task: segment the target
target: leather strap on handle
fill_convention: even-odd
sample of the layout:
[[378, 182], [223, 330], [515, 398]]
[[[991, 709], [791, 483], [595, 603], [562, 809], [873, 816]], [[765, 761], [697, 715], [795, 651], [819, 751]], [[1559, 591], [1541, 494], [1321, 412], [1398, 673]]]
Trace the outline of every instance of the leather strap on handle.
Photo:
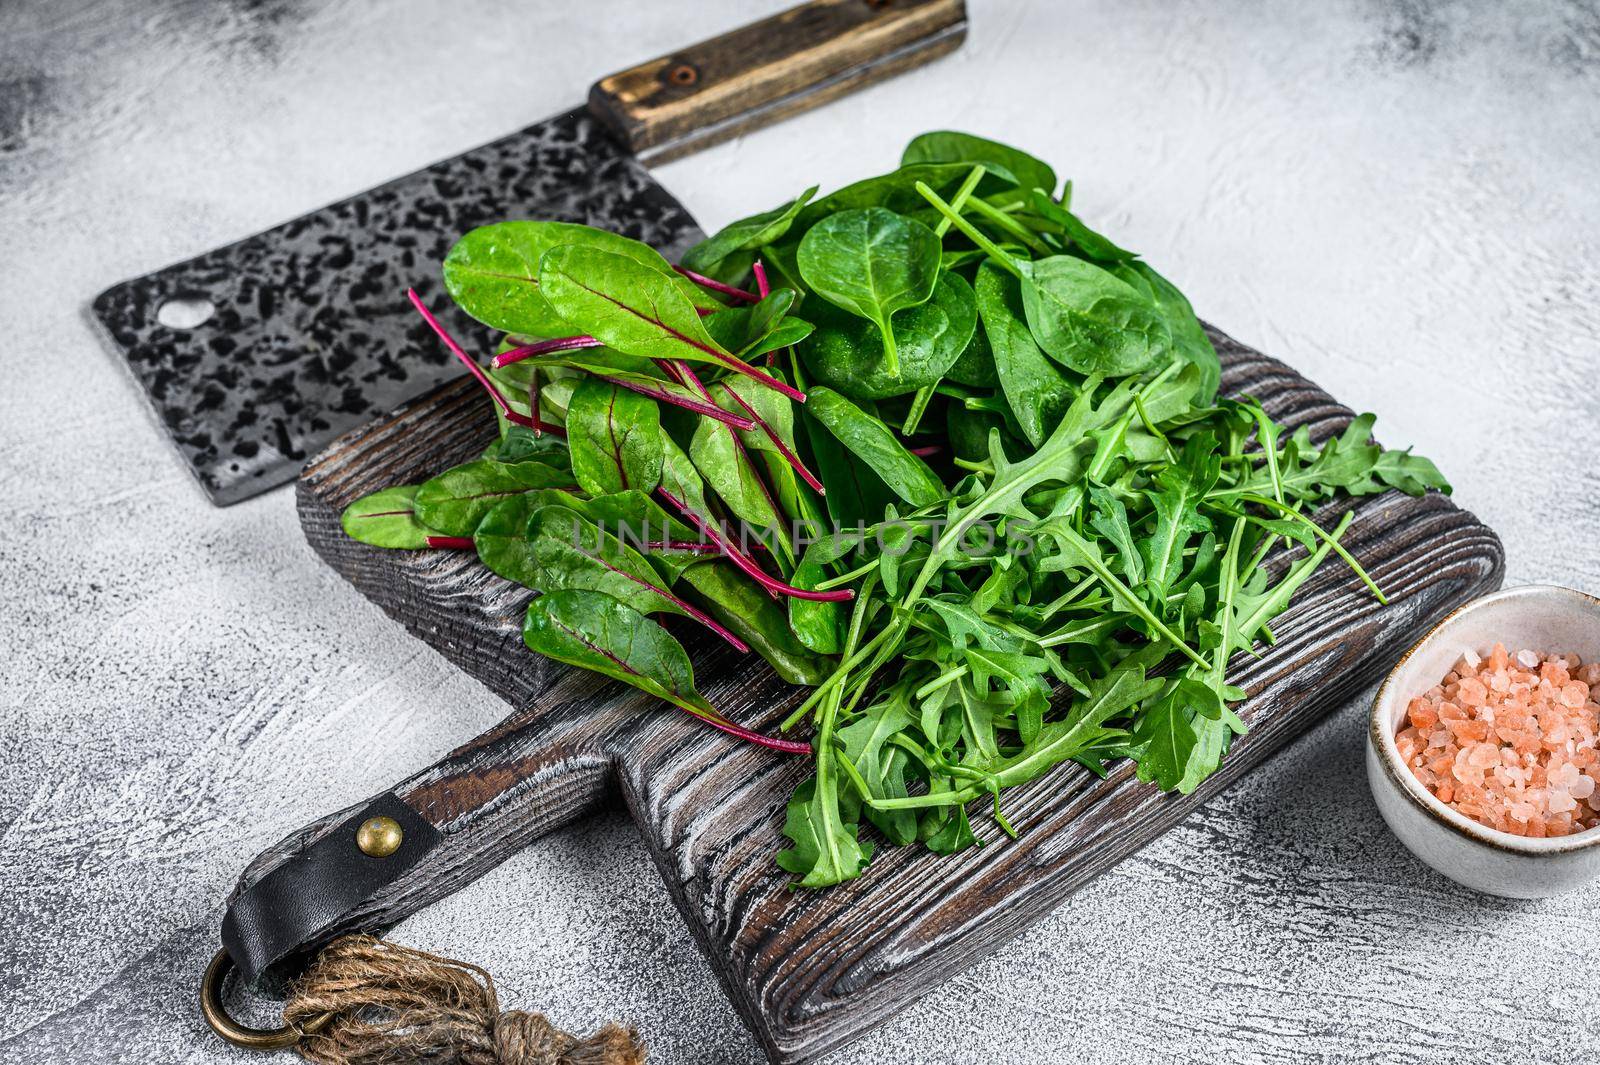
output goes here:
[[670, 160], [809, 109], [874, 82], [928, 62], [954, 50], [965, 39], [967, 24], [964, 0], [814, 0], [713, 39], [662, 56], [598, 81], [590, 90], [588, 110], [643, 162]]

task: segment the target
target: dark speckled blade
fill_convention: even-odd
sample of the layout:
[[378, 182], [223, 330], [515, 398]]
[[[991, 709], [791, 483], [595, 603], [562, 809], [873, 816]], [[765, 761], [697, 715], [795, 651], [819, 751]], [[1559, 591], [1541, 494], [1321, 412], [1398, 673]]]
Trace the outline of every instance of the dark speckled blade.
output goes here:
[[[96, 298], [92, 308], [186, 462], [215, 504], [229, 505], [293, 478], [307, 457], [337, 436], [464, 372], [406, 302], [405, 289], [414, 286], [468, 350], [488, 351], [490, 332], [455, 310], [444, 293], [438, 265], [455, 238], [472, 227], [508, 218], [549, 218], [607, 227], [652, 244], [672, 258], [702, 235], [687, 211], [581, 109], [560, 116], [200, 257], [112, 287]], [[170, 328], [157, 321], [158, 310], [171, 299], [207, 299], [217, 308], [208, 320], [191, 329]]]

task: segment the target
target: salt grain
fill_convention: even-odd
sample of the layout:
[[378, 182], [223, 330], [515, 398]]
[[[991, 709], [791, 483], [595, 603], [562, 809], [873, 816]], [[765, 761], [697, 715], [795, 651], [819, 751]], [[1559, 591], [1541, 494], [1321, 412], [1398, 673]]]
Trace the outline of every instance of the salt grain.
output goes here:
[[1595, 751], [1600, 732], [1600, 664], [1582, 665], [1576, 655], [1541, 654], [1524, 648], [1512, 658], [1499, 643], [1486, 659], [1468, 649], [1449, 676], [1409, 704], [1406, 725], [1395, 739], [1411, 771], [1436, 797], [1477, 821], [1500, 830], [1533, 837], [1560, 836], [1600, 825], [1600, 756]]

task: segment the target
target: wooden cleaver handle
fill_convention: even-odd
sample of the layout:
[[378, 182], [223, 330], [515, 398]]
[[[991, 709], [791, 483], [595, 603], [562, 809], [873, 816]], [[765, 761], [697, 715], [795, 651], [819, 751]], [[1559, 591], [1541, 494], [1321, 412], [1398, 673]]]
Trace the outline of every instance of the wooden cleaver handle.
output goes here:
[[859, 88], [948, 54], [964, 40], [967, 28], [965, 0], [813, 0], [763, 20], [606, 77], [591, 88], [587, 107], [643, 162], [664, 162], [810, 109]]

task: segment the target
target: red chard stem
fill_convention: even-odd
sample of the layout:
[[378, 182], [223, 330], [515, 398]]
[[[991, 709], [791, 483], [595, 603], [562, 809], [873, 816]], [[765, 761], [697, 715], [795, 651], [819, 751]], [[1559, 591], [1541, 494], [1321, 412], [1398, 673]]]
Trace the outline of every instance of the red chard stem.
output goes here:
[[666, 488], [661, 487], [656, 490], [669, 504], [686, 518], [704, 536], [713, 542], [734, 565], [769, 592], [812, 601], [846, 601], [854, 598], [854, 590], [847, 588], [819, 591], [796, 588], [768, 575], [751, 559], [738, 550], [725, 536], [689, 508]]
[[529, 428], [536, 428], [538, 423], [514, 410], [495, 384], [475, 361], [460, 347], [423, 303], [414, 289], [408, 289], [406, 295], [432, 329], [489, 393], [508, 421]]
[[738, 289], [680, 266], [674, 266], [674, 270], [703, 288], [746, 302], [757, 302], [760, 297], [746, 291]]
[[602, 342], [593, 336], [579, 335], [568, 337], [551, 339], [511, 349], [497, 355], [491, 360], [491, 367], [498, 369], [525, 359], [560, 352], [599, 347], [603, 346]]

